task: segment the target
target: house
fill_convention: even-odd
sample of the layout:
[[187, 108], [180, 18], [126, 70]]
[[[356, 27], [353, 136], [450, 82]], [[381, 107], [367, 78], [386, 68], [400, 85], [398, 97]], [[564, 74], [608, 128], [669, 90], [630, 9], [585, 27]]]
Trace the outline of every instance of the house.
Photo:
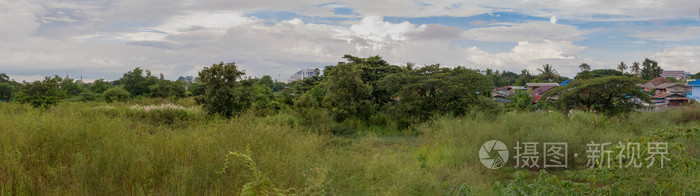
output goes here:
[[504, 99], [513, 95], [514, 95], [516, 90], [524, 90], [528, 89], [522, 86], [505, 86], [503, 87], [497, 88], [492, 91], [492, 96], [497, 99]]
[[664, 70], [661, 75], [662, 78], [672, 77], [678, 80], [680, 80], [688, 77], [690, 74], [689, 72], [685, 72], [681, 70]]
[[674, 82], [662, 77], [658, 77], [644, 84], [638, 84], [637, 86], [644, 88], [644, 90], [653, 94], [659, 95], [660, 94], [670, 93], [683, 94], [687, 94], [687, 92], [690, 92], [690, 88], [687, 86], [680, 84]]
[[695, 99], [696, 101], [700, 102], [700, 80], [696, 80], [690, 83], [687, 85], [691, 87], [691, 91], [692, 92], [688, 93], [689, 98]]
[[552, 89], [558, 86], [558, 85], [556, 86], [542, 86], [531, 91], [531, 96], [533, 99], [533, 103], [537, 103], [542, 97], [543, 94]]
[[546, 86], [552, 86], [556, 87], [557, 86], [561, 86], [557, 83], [526, 83], [526, 85], [525, 87], [532, 91], [533, 91], [538, 88]]
[[663, 94], [658, 94], [651, 97], [652, 98], [652, 102], [656, 105], [680, 106], [687, 103], [689, 99], [684, 95], [673, 93], [665, 93]]

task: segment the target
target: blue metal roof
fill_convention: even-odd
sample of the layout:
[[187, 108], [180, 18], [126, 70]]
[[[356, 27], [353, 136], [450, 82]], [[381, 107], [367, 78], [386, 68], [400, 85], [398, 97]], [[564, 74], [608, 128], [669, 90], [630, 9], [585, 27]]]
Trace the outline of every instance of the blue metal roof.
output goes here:
[[565, 81], [560, 84], [560, 86], [564, 86], [568, 84], [571, 80], [572, 79], [569, 79]]
[[688, 86], [700, 86], [700, 79], [696, 80], [688, 84]]

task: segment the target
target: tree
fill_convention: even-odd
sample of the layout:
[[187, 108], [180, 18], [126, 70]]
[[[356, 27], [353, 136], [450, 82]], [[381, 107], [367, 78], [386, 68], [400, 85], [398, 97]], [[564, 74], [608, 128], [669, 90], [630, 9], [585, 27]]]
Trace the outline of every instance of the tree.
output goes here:
[[579, 69], [580, 68], [582, 72], [590, 71], [591, 70], [591, 66], [585, 63], [581, 63], [583, 64], [579, 65]]
[[349, 117], [357, 117], [362, 119], [366, 119], [369, 117], [370, 113], [369, 109], [372, 102], [372, 95], [373, 89], [371, 85], [363, 81], [362, 76], [363, 70], [355, 64], [345, 63], [340, 63], [336, 66], [325, 70], [326, 79], [324, 83], [326, 88], [326, 95], [324, 101], [331, 110], [333, 119], [337, 121], [342, 121]]
[[578, 109], [587, 111], [604, 113], [609, 115], [613, 115], [630, 112], [634, 109], [642, 106], [641, 103], [644, 102], [650, 103], [650, 96], [642, 91], [635, 85], [643, 82], [641, 78], [622, 76], [609, 76], [607, 77], [601, 77], [584, 80], [577, 80], [565, 86], [556, 87], [543, 95], [546, 99], [557, 98], [556, 103], [560, 105], [560, 108], [567, 112], [572, 109]]
[[520, 74], [516, 83], [520, 86], [524, 86], [525, 84], [529, 82], [535, 78], [527, 69], [522, 69]]
[[466, 114], [469, 110], [481, 107], [489, 108], [492, 106], [484, 99], [491, 100], [490, 93], [493, 88], [493, 83], [485, 76], [474, 70], [467, 69], [463, 67], [457, 67], [453, 69], [442, 67], [438, 64], [389, 75], [380, 81], [381, 89], [390, 92], [394, 95], [391, 111], [402, 128], [408, 125], [427, 121], [432, 117], [437, 114], [460, 116]]
[[5, 83], [10, 82], [10, 79], [8, 75], [4, 73], [0, 73], [0, 83]]
[[107, 103], [108, 102], [118, 101], [121, 102], [126, 101], [130, 96], [129, 92], [124, 89], [123, 86], [116, 86], [118, 87], [111, 88], [103, 92], [103, 97]]
[[156, 84], [149, 86], [149, 90], [151, 93], [151, 97], [172, 98], [180, 98], [185, 97], [186, 90], [184, 86], [186, 82], [180, 81], [171, 81], [163, 79], [160, 79], [157, 84]]
[[252, 83], [239, 81], [245, 73], [239, 70], [234, 62], [226, 63], [226, 65], [222, 62], [218, 64], [214, 64], [210, 67], [206, 67], [201, 71], [199, 73], [199, 77], [204, 89], [204, 93], [196, 98], [197, 103], [201, 105], [206, 112], [210, 114], [218, 114], [227, 117], [240, 114], [250, 107], [250, 99], [249, 94]]
[[629, 67], [623, 62], [620, 62], [620, 63], [617, 67], [618, 70], [624, 74], [626, 69]]
[[123, 74], [123, 77], [119, 80], [122, 85], [124, 85], [124, 89], [128, 91], [131, 95], [136, 96], [150, 95], [150, 91], [149, 87], [157, 83], [158, 82], [158, 78], [152, 75], [149, 70], [145, 70], [145, 77], [144, 72], [139, 66], [133, 70]]
[[281, 104], [276, 100], [272, 90], [270, 86], [266, 85], [256, 84], [252, 92], [252, 102], [251, 106], [254, 113], [259, 116], [263, 116], [272, 115], [276, 113], [277, 111], [281, 109]]
[[690, 76], [691, 79], [700, 79], [700, 72], [697, 73]]
[[641, 74], [640, 73], [641, 68], [640, 67], [640, 63], [638, 62], [634, 62], [630, 68], [633, 73], [637, 75]]
[[9, 76], [4, 73], [0, 73], [0, 101], [7, 101], [5, 102], [11, 101], [16, 93], [17, 89], [19, 88], [20, 84], [14, 81], [10, 80]]
[[641, 76], [643, 79], [650, 80], [661, 76], [662, 71], [664, 70], [658, 66], [658, 62], [651, 60], [647, 58], [642, 64], [643, 67], [641, 71]]
[[587, 79], [599, 77], [616, 76], [620, 76], [624, 75], [623, 73], [617, 70], [613, 69], [596, 69], [596, 70], [585, 72], [581, 72], [577, 74], [576, 79]]
[[273, 80], [272, 80], [271, 76], [267, 75], [264, 75], [264, 76], [256, 81], [256, 85], [261, 85], [270, 88], [271, 90], [274, 89], [274, 85], [275, 85]]
[[60, 90], [58, 85], [59, 77], [46, 77], [41, 81], [36, 81], [29, 83], [24, 83], [20, 89], [17, 99], [20, 103], [28, 103], [36, 108], [43, 108], [47, 109], [52, 106], [57, 104], [62, 97], [63, 97], [65, 92]]
[[0, 101], [4, 101], [7, 102], [11, 101], [13, 96], [14, 96], [16, 89], [15, 85], [9, 82], [3, 82], [1, 83], [0, 84]]
[[90, 91], [100, 94], [107, 90], [111, 88], [112, 86], [109, 82], [105, 82], [104, 79], [97, 79], [99, 80], [95, 80], [95, 81], [89, 88]]
[[85, 91], [84, 88], [73, 79], [72, 78], [68, 78], [62, 80], [59, 86], [61, 90], [65, 92], [66, 93], [63, 94], [67, 96], [64, 98], [69, 98], [71, 97], [80, 95], [81, 93]]
[[395, 65], [391, 65], [379, 56], [373, 56], [366, 58], [361, 58], [349, 55], [345, 55], [343, 58], [347, 60], [349, 65], [359, 67], [361, 70], [361, 80], [371, 86], [373, 90], [371, 94], [372, 94], [372, 103], [376, 105], [377, 107], [385, 104], [391, 101], [392, 97], [390, 93], [381, 90], [377, 87], [378, 81], [388, 75], [393, 73], [397, 73], [405, 70], [404, 68]]
[[545, 80], [550, 81], [559, 77], [558, 73], [557, 72], [551, 65], [547, 64], [546, 64], [542, 66], [542, 69], [537, 68], [539, 69], [536, 70], [540, 71], [540, 75], [537, 76]]

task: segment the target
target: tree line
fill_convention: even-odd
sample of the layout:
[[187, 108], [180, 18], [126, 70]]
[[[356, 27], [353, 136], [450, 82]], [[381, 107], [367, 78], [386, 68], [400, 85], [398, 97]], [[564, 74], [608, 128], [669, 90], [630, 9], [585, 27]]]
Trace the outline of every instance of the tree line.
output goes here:
[[[365, 58], [344, 55], [346, 61], [324, 67], [323, 74], [316, 68], [315, 75], [288, 84], [273, 81], [269, 75], [258, 78], [245, 78], [245, 72], [234, 63], [219, 63], [206, 67], [198, 73], [198, 77], [182, 76], [176, 81], [166, 80], [162, 74], [155, 76], [148, 70], [136, 68], [127, 72], [118, 80], [113, 81], [97, 80], [89, 84], [84, 84], [69, 78], [47, 77], [39, 81], [18, 83], [4, 74], [0, 75], [0, 100], [27, 103], [39, 108], [48, 108], [62, 100], [77, 101], [124, 101], [136, 97], [153, 97], [173, 99], [192, 97], [207, 113], [229, 117], [248, 112], [263, 116], [276, 114], [279, 110], [290, 109], [300, 112], [320, 111], [340, 122], [351, 118], [374, 123], [395, 122], [400, 128], [427, 121], [437, 115], [461, 116], [473, 111], [484, 111], [488, 113], [497, 113], [507, 109], [533, 109], [529, 92], [519, 92], [510, 98], [512, 103], [505, 107], [491, 97], [491, 91], [496, 87], [511, 85], [524, 85], [529, 82], [561, 82], [571, 79], [560, 75], [552, 65], [546, 64], [537, 70], [540, 74], [534, 75], [524, 68], [519, 75], [510, 71], [478, 70], [459, 66], [454, 68], [444, 67], [439, 64], [420, 66], [410, 63], [402, 66], [390, 64], [377, 55]], [[550, 106], [566, 109], [586, 106], [585, 110], [615, 113], [630, 111], [638, 102], [623, 101], [619, 96], [634, 96], [645, 102], [648, 98], [638, 92], [634, 85], [659, 76], [662, 70], [656, 61], [645, 59], [642, 64], [634, 62], [630, 67], [621, 62], [617, 70], [611, 69], [592, 70], [589, 64], [581, 64], [579, 72], [570, 86], [553, 89], [546, 97], [562, 100]], [[593, 97], [591, 93], [601, 95], [594, 99], [585, 100], [581, 97]], [[609, 98], [614, 94], [617, 98]]]

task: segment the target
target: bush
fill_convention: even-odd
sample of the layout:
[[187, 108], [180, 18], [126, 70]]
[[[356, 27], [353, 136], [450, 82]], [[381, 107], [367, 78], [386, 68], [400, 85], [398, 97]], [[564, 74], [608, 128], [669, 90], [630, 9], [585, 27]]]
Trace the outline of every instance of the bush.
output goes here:
[[116, 87], [108, 90], [103, 93], [103, 98], [104, 96], [105, 101], [110, 102], [117, 101], [121, 102], [125, 101], [129, 98], [130, 94], [131, 93], [127, 92], [124, 88], [120, 87]]
[[100, 94], [99, 94], [92, 92], [84, 92], [79, 95], [79, 101], [96, 101], [100, 99], [101, 98]]

